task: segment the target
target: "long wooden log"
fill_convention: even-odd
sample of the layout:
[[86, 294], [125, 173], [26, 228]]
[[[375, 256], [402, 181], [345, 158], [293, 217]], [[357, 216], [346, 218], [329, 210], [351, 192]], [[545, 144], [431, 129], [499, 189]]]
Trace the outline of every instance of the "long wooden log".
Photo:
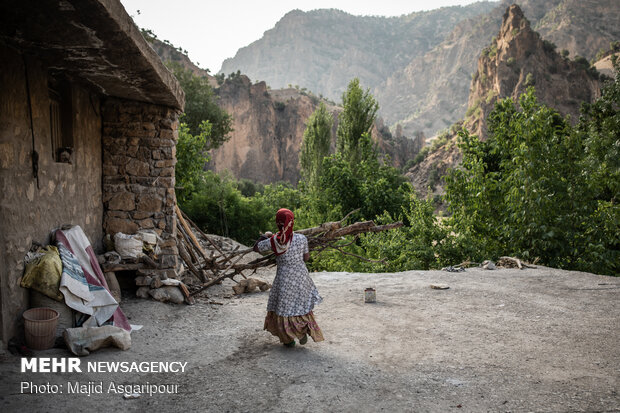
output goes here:
[[376, 226], [373, 221], [366, 221], [362, 222], [358, 222], [343, 228], [334, 231], [329, 233], [325, 234], [325, 238], [332, 239], [342, 237], [348, 235], [355, 235], [366, 232], [370, 231], [371, 228]]
[[[234, 271], [231, 273], [227, 274], [225, 273], [211, 280], [204, 284], [198, 289], [191, 293], [191, 295], [194, 295], [225, 279], [226, 278], [234, 277], [238, 272]], [[233, 268], [231, 267], [235, 264], [230, 264], [232, 265], [228, 267], [228, 269]], [[241, 258], [240, 256], [239, 259]]]
[[180, 242], [184, 244], [185, 249], [188, 253], [191, 260], [193, 264], [199, 264], [199, 261], [193, 250], [190, 238], [181, 225], [177, 222], [177, 230], [178, 238], [178, 243]]
[[185, 220], [187, 222], [210, 244], [214, 247], [214, 249], [218, 251], [221, 255], [226, 255], [213, 240], [198, 227], [198, 225], [193, 222], [184, 212], [179, 209], [180, 210], [181, 214]]
[[196, 250], [198, 251], [205, 261], [209, 260], [206, 253], [202, 248], [195, 236], [194, 233], [184, 218], [183, 214], [178, 206], [179, 205], [175, 205], [175, 210], [177, 214], [177, 222], [180, 222], [184, 230], [187, 235], [191, 240], [191, 242]]
[[[203, 282], [207, 281], [203, 274], [196, 268], [192, 262], [191, 258], [186, 250], [183, 242], [177, 242], [177, 246], [179, 254], [187, 266], [190, 271], [199, 279]], [[183, 237], [179, 234], [177, 234], [177, 238], [181, 241], [180, 238]]]
[[325, 233], [339, 229], [343, 226], [340, 222], [328, 222], [322, 224], [319, 226], [295, 231], [295, 233], [301, 234], [307, 236], [312, 236], [318, 234]]

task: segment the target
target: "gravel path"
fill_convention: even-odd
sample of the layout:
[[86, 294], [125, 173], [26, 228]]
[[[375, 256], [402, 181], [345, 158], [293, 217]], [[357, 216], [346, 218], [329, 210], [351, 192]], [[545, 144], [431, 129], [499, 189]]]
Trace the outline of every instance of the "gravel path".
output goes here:
[[[145, 325], [142, 330], [132, 333], [132, 348], [126, 352], [106, 348], [81, 359], [82, 366], [95, 361], [157, 362], [168, 361], [187, 363], [184, 373], [20, 373], [20, 358], [5, 354], [0, 365], [0, 410], [4, 412], [110, 411], [309, 412], [374, 412], [379, 411], [450, 412], [524, 412], [620, 411], [620, 279], [541, 267], [537, 269], [488, 271], [472, 268], [465, 272], [417, 271], [389, 274], [313, 273], [313, 278], [325, 300], [314, 312], [327, 340], [287, 349], [262, 329], [268, 292], [229, 298], [230, 281], [209, 291], [210, 297], [192, 306], [177, 306], [129, 298], [121, 304], [133, 323]], [[147, 383], [176, 385], [176, 394], [143, 394], [137, 399], [124, 399], [121, 393], [108, 392], [109, 386], [129, 383], [143, 385]], [[21, 394], [21, 382], [62, 386], [63, 394]], [[68, 383], [102, 385], [102, 394], [67, 394]], [[376, 287], [377, 302], [370, 305], [362, 301], [365, 287]], [[65, 350], [55, 349], [36, 353], [40, 357], [69, 357]], [[450, 285], [448, 290], [430, 289], [432, 282]], [[274, 271], [264, 271], [259, 277], [270, 282]]]

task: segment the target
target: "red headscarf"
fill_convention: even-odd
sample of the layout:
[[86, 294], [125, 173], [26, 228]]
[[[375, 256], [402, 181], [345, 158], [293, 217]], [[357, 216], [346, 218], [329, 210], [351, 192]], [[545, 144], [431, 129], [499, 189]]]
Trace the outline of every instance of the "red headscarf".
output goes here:
[[272, 236], [270, 240], [272, 249], [276, 255], [280, 255], [286, 252], [290, 245], [293, 236], [294, 214], [290, 210], [282, 208], [277, 211], [276, 216], [276, 222], [279, 232]]

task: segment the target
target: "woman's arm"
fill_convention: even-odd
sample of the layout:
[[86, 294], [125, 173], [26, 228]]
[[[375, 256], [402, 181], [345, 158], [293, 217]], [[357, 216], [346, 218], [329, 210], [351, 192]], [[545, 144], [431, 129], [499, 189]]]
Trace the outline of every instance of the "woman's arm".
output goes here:
[[308, 253], [304, 253], [303, 256], [303, 261], [305, 262], [309, 260], [310, 256], [310, 254]]
[[267, 232], [264, 234], [260, 235], [259, 239], [254, 243], [253, 247], [253, 251], [257, 252], [261, 252], [259, 249], [258, 245], [260, 242], [270, 238], [272, 235], [272, 233], [271, 232]]

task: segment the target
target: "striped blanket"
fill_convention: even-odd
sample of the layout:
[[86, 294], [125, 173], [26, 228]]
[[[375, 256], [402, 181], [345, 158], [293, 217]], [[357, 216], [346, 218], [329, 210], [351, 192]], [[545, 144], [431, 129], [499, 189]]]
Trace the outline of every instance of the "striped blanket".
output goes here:
[[91, 316], [82, 324], [87, 327], [101, 326], [111, 321], [113, 325], [131, 332], [131, 326], [115, 299], [111, 295], [106, 281], [90, 243], [80, 226], [74, 226], [67, 230], [56, 230], [54, 236], [59, 251], [63, 266], [62, 275], [59, 288], [65, 299], [67, 306], [79, 312]]

